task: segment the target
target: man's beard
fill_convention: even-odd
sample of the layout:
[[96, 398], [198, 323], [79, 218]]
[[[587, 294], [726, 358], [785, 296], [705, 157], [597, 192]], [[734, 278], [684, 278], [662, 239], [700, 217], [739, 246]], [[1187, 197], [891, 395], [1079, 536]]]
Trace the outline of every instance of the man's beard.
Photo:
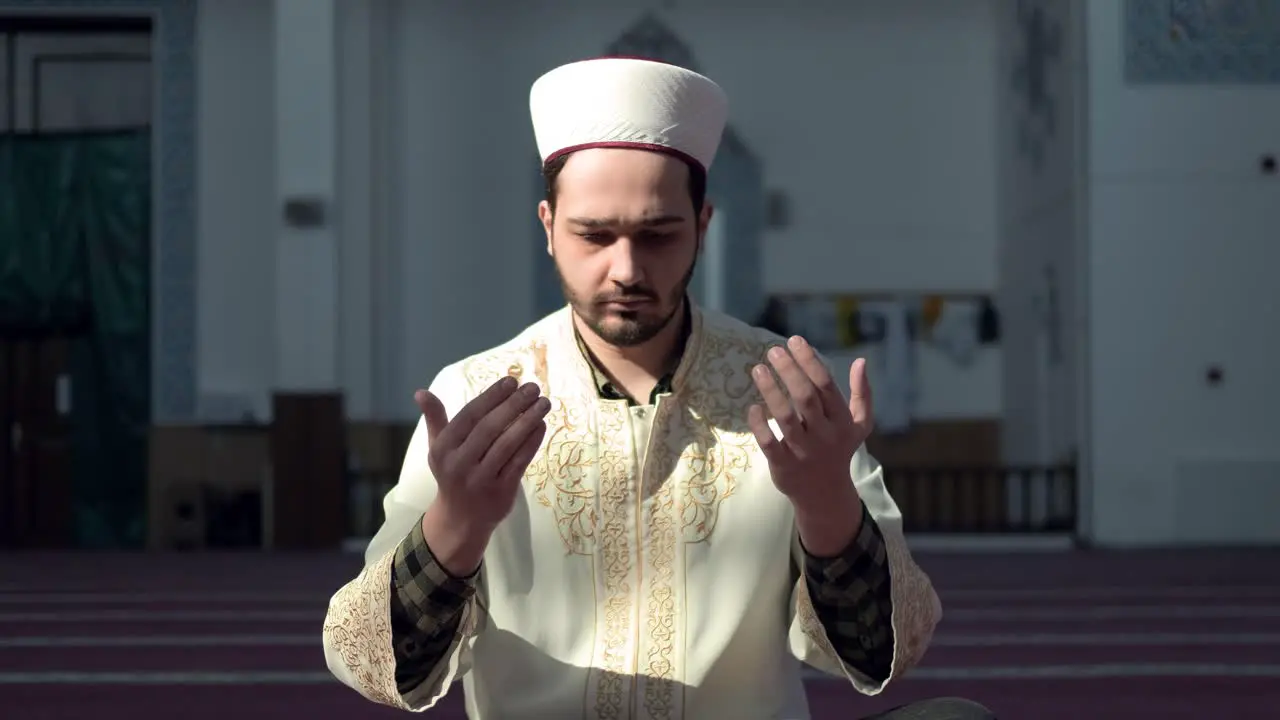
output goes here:
[[[577, 296], [567, 284], [557, 261], [556, 270], [560, 280], [563, 294], [573, 310], [592, 332], [607, 343], [616, 347], [632, 347], [640, 345], [654, 338], [676, 318], [696, 268], [697, 258], [696, 252], [694, 258], [685, 274], [666, 298], [661, 298], [651, 287], [640, 285], [628, 287], [618, 287], [614, 292], [602, 294], [587, 298]], [[607, 311], [603, 304], [623, 300], [651, 300], [651, 307], [636, 311]], [[646, 311], [656, 310], [659, 314], [648, 315]]]

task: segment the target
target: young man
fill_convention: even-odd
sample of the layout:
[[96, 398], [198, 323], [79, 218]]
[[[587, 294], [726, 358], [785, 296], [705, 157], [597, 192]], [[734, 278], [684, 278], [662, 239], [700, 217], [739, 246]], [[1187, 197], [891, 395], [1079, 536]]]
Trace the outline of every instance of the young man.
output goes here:
[[[719, 86], [695, 72], [648, 60], [602, 59], [564, 65], [539, 79], [531, 89], [531, 114], [548, 184], [539, 212], [568, 304], [504, 344], [446, 367], [416, 399], [424, 415], [407, 451], [399, 483], [384, 499], [386, 520], [367, 550], [365, 570], [333, 596], [323, 632], [327, 663], [336, 677], [371, 700], [402, 709], [429, 709], [462, 677], [470, 718], [684, 718], [695, 720], [809, 717], [799, 661], [827, 671], [874, 695], [920, 660], [940, 615], [939, 598], [905, 546], [900, 517], [876, 463], [861, 448], [873, 422], [863, 363], [850, 367], [851, 399], [846, 400], [812, 347], [693, 306], [686, 292], [713, 209], [705, 201], [706, 177], [726, 122], [727, 101]], [[988, 716], [961, 701], [937, 705], [939, 718]]]

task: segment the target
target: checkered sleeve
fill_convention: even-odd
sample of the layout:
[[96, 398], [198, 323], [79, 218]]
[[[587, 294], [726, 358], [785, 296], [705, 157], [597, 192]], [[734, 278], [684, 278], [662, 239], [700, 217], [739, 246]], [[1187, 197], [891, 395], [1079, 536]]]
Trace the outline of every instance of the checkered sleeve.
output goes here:
[[476, 574], [465, 578], [452, 577], [437, 561], [424, 539], [419, 521], [397, 548], [392, 566], [390, 604], [390, 615], [397, 685], [402, 695], [408, 695], [430, 675], [432, 671], [446, 656], [460, 625], [465, 605], [476, 591]]
[[833, 647], [842, 660], [876, 682], [883, 682], [890, 675], [894, 653], [894, 636], [891, 622], [892, 616], [891, 581], [884, 538], [869, 511], [863, 506], [861, 528], [856, 538], [844, 552], [835, 557], [821, 558], [805, 553], [805, 574], [812, 603]]

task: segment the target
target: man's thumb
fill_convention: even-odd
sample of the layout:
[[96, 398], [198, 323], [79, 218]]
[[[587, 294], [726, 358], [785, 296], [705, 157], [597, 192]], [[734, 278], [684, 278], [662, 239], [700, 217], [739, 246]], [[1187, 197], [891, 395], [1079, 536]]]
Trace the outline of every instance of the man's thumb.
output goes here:
[[446, 425], [448, 421], [445, 409], [441, 401], [432, 393], [427, 390], [418, 390], [415, 394], [414, 398], [424, 417], [428, 432], [428, 439], [433, 442]]

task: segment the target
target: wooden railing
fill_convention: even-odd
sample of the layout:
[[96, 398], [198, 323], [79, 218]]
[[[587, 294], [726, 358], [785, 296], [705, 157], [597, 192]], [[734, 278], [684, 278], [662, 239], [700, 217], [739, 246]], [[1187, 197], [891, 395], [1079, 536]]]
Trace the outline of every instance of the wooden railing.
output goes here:
[[930, 467], [885, 469], [886, 484], [902, 511], [905, 531], [909, 533], [953, 534], [1058, 534], [1075, 532], [1077, 519], [1077, 474], [1073, 465], [1057, 466]]

